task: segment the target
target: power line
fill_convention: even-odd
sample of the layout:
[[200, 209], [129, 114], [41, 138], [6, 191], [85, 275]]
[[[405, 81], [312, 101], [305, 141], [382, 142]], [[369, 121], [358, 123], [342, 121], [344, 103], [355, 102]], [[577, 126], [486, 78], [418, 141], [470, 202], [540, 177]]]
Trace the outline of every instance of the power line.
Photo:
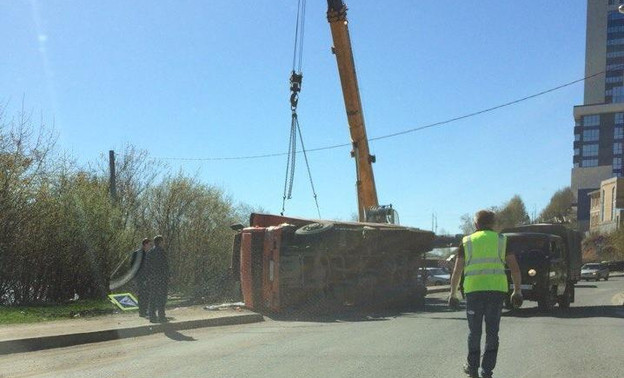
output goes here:
[[[508, 102], [488, 108], [445, 120], [405, 130], [368, 139], [368, 141], [373, 141], [391, 138], [419, 131], [430, 128], [437, 127], [490, 112], [513, 105], [559, 90], [606, 73], [602, 71], [546, 90]], [[189, 158], [175, 157], [167, 157], [153, 158], [159, 160], [203, 161], [238, 160], [247, 160], [268, 158], [288, 155], [288, 152], [282, 152], [280, 153], [274, 153], [255, 155], [228, 157]], [[308, 149], [307, 152], [314, 152], [334, 149], [351, 146], [351, 142]]]

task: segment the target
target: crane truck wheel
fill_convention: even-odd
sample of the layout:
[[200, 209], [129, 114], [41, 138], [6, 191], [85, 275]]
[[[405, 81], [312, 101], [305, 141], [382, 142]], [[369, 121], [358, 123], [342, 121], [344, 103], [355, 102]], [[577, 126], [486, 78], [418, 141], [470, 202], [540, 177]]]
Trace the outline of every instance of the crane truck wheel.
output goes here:
[[334, 227], [334, 223], [325, 222], [320, 223], [313, 223], [305, 225], [297, 229], [295, 232], [296, 235], [313, 235], [322, 233], [328, 231]]

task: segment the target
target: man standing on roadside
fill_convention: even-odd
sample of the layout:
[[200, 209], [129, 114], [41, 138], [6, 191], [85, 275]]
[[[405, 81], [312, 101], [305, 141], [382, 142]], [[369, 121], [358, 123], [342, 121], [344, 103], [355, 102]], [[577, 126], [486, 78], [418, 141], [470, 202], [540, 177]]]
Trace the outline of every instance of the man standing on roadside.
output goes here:
[[[146, 254], [152, 246], [151, 240], [148, 238], [143, 239], [141, 248], [133, 252], [131, 259], [131, 269], [137, 269], [134, 277], [136, 281], [138, 298], [139, 312], [139, 317], [147, 317], [147, 313], [149, 300], [149, 294], [146, 271], [145, 267], [146, 263], [145, 262]], [[138, 268], [134, 268], [135, 264], [138, 264]]]
[[[466, 298], [466, 310], [469, 329], [467, 361], [463, 368], [465, 373], [472, 377], [479, 377], [478, 370], [481, 366], [481, 377], [492, 377], [493, 372], [496, 362], [499, 343], [498, 333], [504, 299], [508, 292], [509, 286], [505, 272], [505, 262], [510, 269], [513, 283], [512, 303], [522, 302], [520, 271], [514, 255], [506, 252], [506, 237], [494, 231], [495, 215], [492, 211], [482, 210], [475, 214], [474, 221], [476, 231], [472, 234], [463, 238], [462, 244], [458, 250], [454, 269], [451, 280], [451, 294], [449, 300], [449, 306], [456, 308], [460, 302], [457, 296], [457, 287], [464, 272], [464, 291]], [[483, 318], [486, 326], [485, 351], [480, 362], [480, 350]]]
[[148, 310], [151, 323], [161, 322], [166, 322], [165, 309], [168, 288], [169, 274], [169, 263], [164, 248], [164, 243], [162, 235], [157, 235], [154, 239], [154, 246], [146, 255], [146, 268], [148, 276], [149, 298], [149, 303]]

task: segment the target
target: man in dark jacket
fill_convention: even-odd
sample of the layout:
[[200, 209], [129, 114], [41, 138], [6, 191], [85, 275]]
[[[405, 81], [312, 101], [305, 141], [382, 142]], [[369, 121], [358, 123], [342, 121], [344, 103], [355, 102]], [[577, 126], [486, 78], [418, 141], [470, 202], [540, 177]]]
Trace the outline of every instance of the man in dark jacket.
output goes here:
[[[149, 300], [149, 295], [146, 270], [145, 267], [145, 261], [146, 253], [152, 246], [151, 240], [148, 238], [143, 239], [141, 248], [133, 252], [131, 259], [131, 269], [137, 269], [134, 277], [136, 281], [138, 298], [139, 312], [139, 317], [147, 317], [147, 313]], [[139, 266], [135, 268], [135, 264]]]
[[167, 321], [165, 314], [165, 306], [167, 298], [169, 275], [169, 265], [167, 256], [163, 247], [163, 237], [159, 235], [154, 238], [154, 246], [146, 255], [146, 268], [148, 276], [149, 300], [148, 312], [149, 312], [150, 321], [154, 323]]

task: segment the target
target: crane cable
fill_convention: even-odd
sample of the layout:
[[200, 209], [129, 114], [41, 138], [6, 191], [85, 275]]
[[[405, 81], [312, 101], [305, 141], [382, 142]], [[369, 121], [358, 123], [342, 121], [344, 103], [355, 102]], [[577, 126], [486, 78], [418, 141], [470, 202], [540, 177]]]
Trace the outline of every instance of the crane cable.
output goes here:
[[305, 147], [303, 142], [303, 138], [297, 115], [297, 106], [302, 84], [302, 76], [303, 44], [305, 20], [305, 14], [306, 0], [298, 0], [298, 6], [293, 57], [293, 65], [290, 80], [290, 86], [291, 124], [284, 185], [283, 200], [281, 215], [284, 215], [286, 200], [292, 198], [292, 191], [294, 180], [297, 146], [297, 136], [299, 138], [307, 169], [307, 171], [318, 215], [321, 218], [320, 210]]

